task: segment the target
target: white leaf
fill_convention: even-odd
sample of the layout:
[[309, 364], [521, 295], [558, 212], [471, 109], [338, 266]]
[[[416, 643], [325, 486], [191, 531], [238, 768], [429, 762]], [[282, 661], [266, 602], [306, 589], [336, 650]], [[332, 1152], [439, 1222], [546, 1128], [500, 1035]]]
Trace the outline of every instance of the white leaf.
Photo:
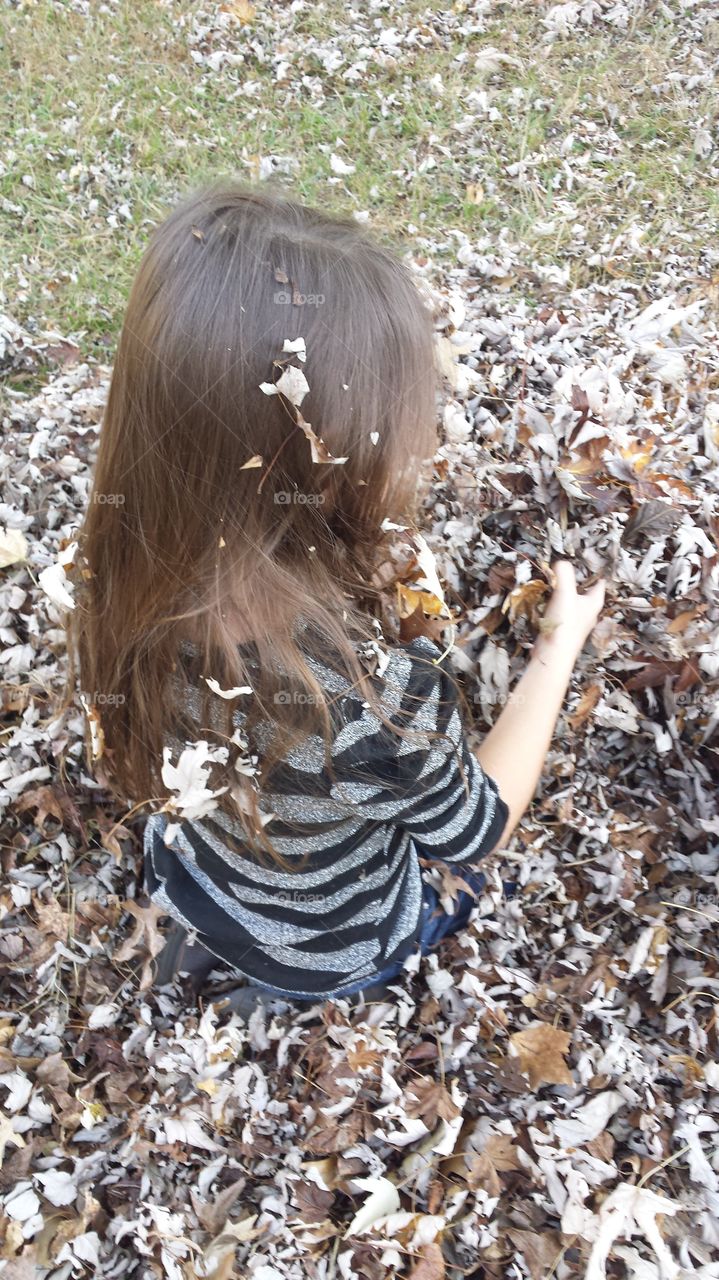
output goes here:
[[454, 978], [448, 970], [438, 969], [436, 972], [428, 973], [426, 979], [427, 985], [434, 996], [439, 997], [452, 987], [455, 982]]
[[300, 361], [304, 362], [306, 359], [306, 346], [305, 339], [301, 337], [294, 340], [285, 339], [282, 348], [283, 353], [295, 353]]
[[5, 1086], [9, 1090], [9, 1094], [4, 1103], [5, 1109], [9, 1112], [14, 1113], [18, 1112], [24, 1108], [32, 1092], [32, 1082], [20, 1069], [0, 1076], [0, 1084]]
[[584, 1280], [605, 1280], [606, 1273], [605, 1266], [613, 1243], [620, 1238], [628, 1238], [637, 1233], [643, 1234], [654, 1250], [660, 1265], [663, 1276], [670, 1280], [679, 1275], [680, 1270], [660, 1234], [656, 1219], [659, 1214], [672, 1215], [680, 1211], [683, 1206], [642, 1187], [624, 1184], [617, 1187], [601, 1205], [598, 1216], [599, 1228], [588, 1262]]
[[73, 542], [59, 554], [55, 562], [41, 571], [38, 576], [38, 583], [50, 600], [59, 608], [74, 609], [75, 602], [71, 593], [73, 585], [68, 579], [65, 572], [65, 567], [73, 562], [78, 543]]
[[4, 568], [19, 561], [24, 561], [27, 557], [28, 546], [27, 540], [21, 531], [0, 526], [0, 568]]
[[100, 1239], [97, 1232], [92, 1231], [77, 1236], [64, 1244], [57, 1254], [55, 1261], [72, 1263], [76, 1261], [87, 1262], [99, 1268], [100, 1262], [99, 1250], [100, 1244]]
[[87, 1024], [88, 1029], [96, 1029], [110, 1026], [116, 1024], [120, 1009], [116, 1003], [106, 1003], [96, 1006], [90, 1013]]
[[211, 792], [207, 786], [209, 766], [211, 762], [227, 763], [228, 751], [226, 747], [211, 748], [206, 740], [201, 740], [194, 744], [186, 746], [182, 752], [177, 766], [170, 764], [171, 752], [169, 746], [163, 749], [162, 779], [168, 789], [179, 793], [164, 805], [162, 812], [180, 812], [185, 819], [201, 818], [216, 808], [216, 798], [228, 790], [227, 786]]
[[554, 1130], [563, 1147], [580, 1147], [585, 1143], [593, 1140], [605, 1131], [608, 1121], [624, 1104], [624, 1098], [618, 1091], [606, 1090], [591, 1098], [589, 1102], [575, 1111], [571, 1119], [555, 1121]]
[[251, 694], [254, 690], [249, 686], [234, 687], [224, 691], [220, 686], [217, 680], [211, 677], [203, 677], [211, 690], [224, 699], [231, 699], [244, 694]]
[[[419, 573], [410, 585], [420, 591], [428, 593], [436, 598], [444, 605], [444, 591], [439, 579], [435, 558], [431, 549], [424, 538], [419, 533], [412, 533], [410, 540], [416, 555], [419, 568]], [[444, 612], [449, 613], [445, 606]]]
[[4, 1203], [4, 1208], [7, 1216], [18, 1222], [25, 1222], [36, 1215], [40, 1208], [40, 1202], [30, 1183], [24, 1182], [18, 1184], [9, 1194]]
[[289, 365], [283, 371], [276, 383], [262, 382], [259, 388], [267, 395], [281, 394], [295, 406], [299, 408], [310, 388], [306, 378], [302, 370], [293, 365]]
[[355, 1179], [356, 1183], [370, 1193], [362, 1208], [357, 1212], [345, 1233], [344, 1238], [364, 1232], [382, 1219], [399, 1210], [400, 1206], [400, 1198], [395, 1184], [385, 1177], [380, 1176], [376, 1178], [365, 1178]]
[[335, 154], [330, 155], [330, 166], [333, 173], [339, 176], [346, 176], [355, 172], [355, 165], [348, 164]]
[[43, 1196], [57, 1207], [68, 1205], [75, 1200], [78, 1193], [78, 1188], [71, 1174], [65, 1171], [55, 1169], [35, 1174], [36, 1180], [41, 1183]]

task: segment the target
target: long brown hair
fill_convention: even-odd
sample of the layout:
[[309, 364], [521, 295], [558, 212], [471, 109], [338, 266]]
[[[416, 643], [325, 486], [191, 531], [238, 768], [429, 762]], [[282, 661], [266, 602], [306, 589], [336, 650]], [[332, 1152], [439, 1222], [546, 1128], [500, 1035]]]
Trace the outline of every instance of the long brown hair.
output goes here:
[[[436, 371], [431, 311], [403, 262], [351, 219], [307, 207], [282, 188], [255, 187], [224, 179], [191, 192], [153, 232], [133, 284], [115, 360], [87, 513], [80, 531], [76, 607], [67, 620], [70, 671], [99, 713], [106, 747], [102, 768], [111, 788], [139, 803], [167, 796], [161, 779], [162, 749], [169, 737], [211, 736], [212, 745], [227, 745], [242, 706], [249, 742], [260, 719], [277, 729], [262, 756], [260, 777], [266, 779], [290, 744], [321, 730], [327, 745], [332, 731], [326, 696], [312, 671], [313, 656], [332, 662], [381, 714], [358, 649], [376, 639], [377, 569], [384, 541], [383, 520], [402, 522], [414, 514], [418, 465], [436, 449]], [[188, 634], [196, 650], [186, 669], [203, 693], [202, 731], [167, 692]], [[241, 814], [227, 792], [218, 804], [244, 825], [250, 845], [272, 849], [259, 823], [255, 791], [250, 787], [250, 813]], [[267, 393], [288, 363], [302, 370], [310, 387], [299, 407], [292, 395]], [[229, 703], [210, 691], [202, 676], [214, 677], [223, 689], [251, 685], [254, 694]], [[307, 359], [282, 348], [302, 337]]]

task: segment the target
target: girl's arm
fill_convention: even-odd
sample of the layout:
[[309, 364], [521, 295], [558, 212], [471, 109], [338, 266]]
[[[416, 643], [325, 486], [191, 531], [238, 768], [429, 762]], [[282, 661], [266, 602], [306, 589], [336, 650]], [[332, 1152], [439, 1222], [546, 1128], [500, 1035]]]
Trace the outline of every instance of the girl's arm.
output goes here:
[[556, 585], [543, 617], [555, 626], [550, 633], [541, 635], [535, 645], [527, 668], [510, 695], [508, 702], [495, 724], [475, 753], [485, 773], [494, 779], [509, 810], [509, 818], [497, 847], [504, 845], [526, 811], [534, 794], [576, 659], [596, 622], [604, 601], [605, 581], [600, 579], [584, 594], [578, 594], [575, 571], [572, 564], [565, 560], [554, 563]]

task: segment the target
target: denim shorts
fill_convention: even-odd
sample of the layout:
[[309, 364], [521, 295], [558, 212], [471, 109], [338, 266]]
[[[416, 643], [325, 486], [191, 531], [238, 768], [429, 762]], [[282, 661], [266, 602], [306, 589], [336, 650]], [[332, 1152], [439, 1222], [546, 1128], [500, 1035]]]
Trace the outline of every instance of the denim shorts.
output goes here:
[[[447, 936], [457, 932], [466, 925], [477, 900], [473, 893], [460, 890], [455, 910], [448, 914], [440, 904], [439, 896], [433, 886], [423, 878], [423, 906], [420, 919], [419, 943], [421, 954], [425, 955]], [[317, 1003], [323, 1000], [339, 998], [356, 994], [369, 987], [396, 979], [403, 971], [405, 963], [399, 962], [358, 982], [323, 995], [297, 994], [265, 986], [266, 991], [297, 1001]], [[486, 878], [482, 872], [463, 867], [453, 867], [452, 871], [479, 894], [486, 888]], [[510, 897], [516, 893], [518, 883], [511, 881], [503, 881], [505, 896]]]

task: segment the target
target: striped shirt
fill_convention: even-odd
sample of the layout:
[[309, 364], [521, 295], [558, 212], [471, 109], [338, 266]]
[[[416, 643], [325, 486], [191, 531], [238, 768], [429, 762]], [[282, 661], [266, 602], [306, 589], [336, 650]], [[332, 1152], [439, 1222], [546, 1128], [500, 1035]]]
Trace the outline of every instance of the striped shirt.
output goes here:
[[[306, 998], [329, 996], [356, 982], [371, 982], [381, 971], [401, 963], [416, 949], [423, 901], [420, 857], [473, 865], [496, 846], [509, 814], [493, 780], [484, 773], [465, 738], [453, 679], [434, 661], [441, 652], [429, 639], [422, 637], [389, 650], [389, 662], [379, 680], [383, 710], [395, 724], [416, 731], [405, 739], [384, 726], [345, 677], [311, 657], [308, 664], [332, 699], [331, 772], [326, 767], [323, 738], [312, 735], [283, 756], [261, 798], [261, 810], [274, 815], [265, 830], [289, 864], [289, 871], [231, 851], [224, 836], [243, 841], [242, 825], [218, 809], [202, 820], [184, 821], [170, 848], [162, 840], [169, 816], [155, 813], [147, 820], [144, 845], [147, 887], [153, 901], [184, 926], [196, 931], [200, 944], [254, 982]], [[291, 868], [309, 854], [303, 868]]]

